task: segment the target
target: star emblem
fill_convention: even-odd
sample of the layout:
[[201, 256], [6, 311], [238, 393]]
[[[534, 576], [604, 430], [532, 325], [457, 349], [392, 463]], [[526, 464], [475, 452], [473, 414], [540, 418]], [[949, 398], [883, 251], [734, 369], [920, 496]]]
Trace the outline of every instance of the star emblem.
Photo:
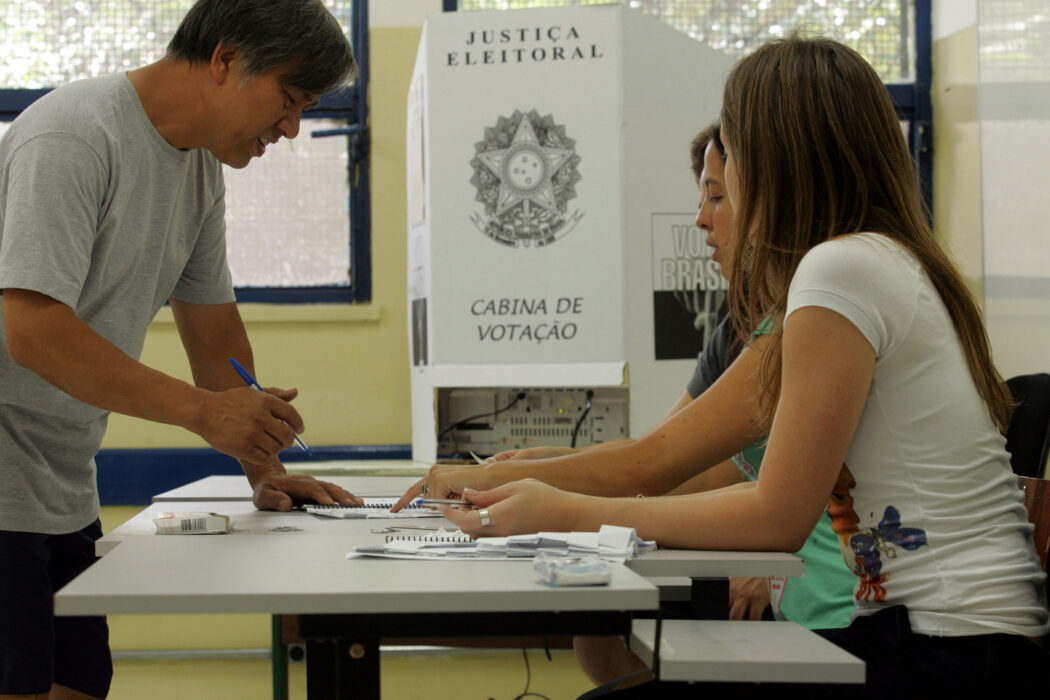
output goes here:
[[470, 181], [476, 188], [476, 200], [484, 205], [483, 210], [470, 215], [471, 222], [486, 236], [499, 243], [513, 247], [547, 246], [573, 230], [584, 214], [578, 210], [568, 211], [567, 203], [576, 197], [575, 185], [581, 178], [578, 168], [581, 158], [575, 148], [575, 141], [566, 135], [564, 126], [555, 123], [552, 115], [541, 116], [534, 109], [527, 112], [516, 110], [508, 117], [499, 116], [495, 126], [484, 129], [484, 140], [476, 143], [470, 164], [473, 174]]
[[477, 158], [500, 182], [496, 205], [496, 214], [500, 215], [522, 202], [527, 217], [531, 203], [552, 212], [557, 211], [558, 203], [554, 193], [552, 179], [558, 171], [573, 155], [573, 150], [547, 147], [540, 143], [529, 119], [522, 117], [509, 147], [478, 153]]

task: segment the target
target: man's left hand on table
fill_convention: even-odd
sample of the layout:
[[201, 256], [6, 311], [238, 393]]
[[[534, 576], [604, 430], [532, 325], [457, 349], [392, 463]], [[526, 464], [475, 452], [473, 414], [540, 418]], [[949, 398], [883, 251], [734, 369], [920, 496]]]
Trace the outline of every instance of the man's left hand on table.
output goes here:
[[253, 503], [259, 510], [290, 511], [294, 504], [305, 502], [313, 502], [323, 505], [361, 505], [363, 501], [338, 485], [317, 479], [311, 476], [295, 474], [288, 474], [280, 463], [264, 466], [241, 462], [253, 490]]

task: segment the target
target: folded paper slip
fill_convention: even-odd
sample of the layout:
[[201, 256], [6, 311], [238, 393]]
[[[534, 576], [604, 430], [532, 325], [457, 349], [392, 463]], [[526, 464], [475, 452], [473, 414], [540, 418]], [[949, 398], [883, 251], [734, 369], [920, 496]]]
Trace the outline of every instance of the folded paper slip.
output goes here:
[[161, 513], [153, 518], [158, 534], [168, 535], [175, 534], [221, 534], [230, 531], [230, 516], [211, 512], [187, 512], [183, 513]]
[[449, 541], [449, 533], [440, 531], [431, 535], [392, 540], [383, 545], [358, 547], [346, 555], [350, 558], [365, 556], [392, 558], [502, 560], [531, 560], [541, 552], [556, 556], [597, 556], [611, 561], [624, 562], [640, 554], [656, 549], [656, 543], [639, 539], [634, 529], [604, 524], [598, 532], [546, 532], [505, 537], [484, 537], [471, 541]]

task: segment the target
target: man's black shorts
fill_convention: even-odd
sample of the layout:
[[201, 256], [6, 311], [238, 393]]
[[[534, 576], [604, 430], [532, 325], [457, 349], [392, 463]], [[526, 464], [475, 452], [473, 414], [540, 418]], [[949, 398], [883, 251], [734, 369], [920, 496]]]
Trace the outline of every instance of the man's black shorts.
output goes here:
[[47, 693], [53, 682], [96, 697], [106, 697], [112, 676], [112, 663], [108, 645], [108, 628], [104, 617], [54, 617], [53, 612], [53, 594], [95, 561], [94, 542], [103, 534], [98, 520], [77, 533], [54, 535], [0, 530], [0, 561], [4, 573], [0, 576], [0, 694], [22, 694]]

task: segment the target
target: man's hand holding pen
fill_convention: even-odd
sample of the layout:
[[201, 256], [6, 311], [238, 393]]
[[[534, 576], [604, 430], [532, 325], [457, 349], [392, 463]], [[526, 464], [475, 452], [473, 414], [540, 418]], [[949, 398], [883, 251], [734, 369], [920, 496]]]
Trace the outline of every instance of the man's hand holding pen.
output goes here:
[[213, 392], [205, 392], [194, 420], [187, 426], [219, 451], [241, 460], [261, 464], [293, 445], [295, 432], [304, 430], [304, 420], [289, 402], [297, 396], [297, 390], [272, 389], [262, 392], [244, 388]]

